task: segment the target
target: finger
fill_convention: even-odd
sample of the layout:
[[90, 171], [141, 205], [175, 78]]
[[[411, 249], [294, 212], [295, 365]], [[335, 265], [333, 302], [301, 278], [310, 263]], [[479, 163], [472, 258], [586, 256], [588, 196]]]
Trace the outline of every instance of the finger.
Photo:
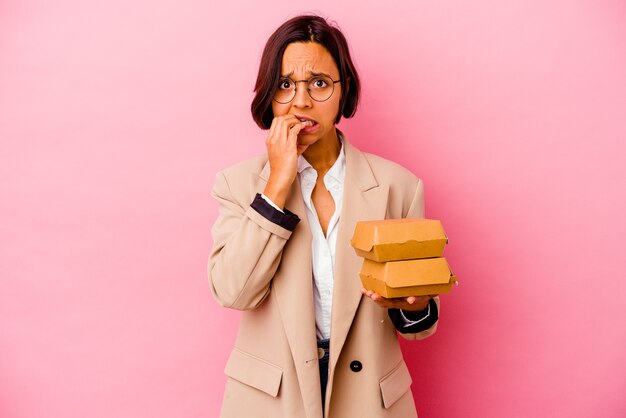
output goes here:
[[283, 115], [279, 117], [278, 116], [277, 127], [279, 132], [282, 133], [287, 133], [288, 129], [297, 124], [301, 122], [294, 115], [288, 114], [287, 115]]
[[270, 126], [269, 133], [268, 132], [267, 142], [269, 142], [271, 138], [273, 138], [275, 134], [277, 123], [278, 125], [278, 118], [276, 117], [274, 117]]
[[417, 298], [413, 296], [410, 296], [406, 298], [406, 302], [410, 304], [413, 304], [416, 300]]
[[363, 287], [361, 290], [363, 294], [364, 294], [369, 297], [370, 297], [373, 292], [373, 291], [367, 289]]
[[274, 140], [278, 138], [280, 133], [282, 129], [283, 122], [288, 119], [292, 119], [292, 115], [282, 115], [273, 118], [272, 123], [270, 127], [269, 139]]
[[293, 120], [284, 120], [280, 123], [279, 132], [277, 136], [277, 141], [285, 146], [289, 145], [292, 146], [294, 142], [292, 138], [292, 131], [298, 127], [296, 134], [297, 139], [297, 134], [302, 127], [298, 126], [302, 124], [299, 120], [295, 119]]
[[304, 123], [298, 121], [299, 123], [295, 125], [292, 126], [289, 131], [288, 138], [288, 143], [294, 145], [298, 144], [297, 143], [297, 137], [300, 131], [305, 127]]
[[392, 308], [396, 308], [400, 307], [398, 306], [394, 303], [388, 299], [381, 297], [380, 299], [375, 302], [382, 308], [386, 308], [387, 309]]
[[380, 301], [375, 301], [376, 304], [381, 308], [388, 309], [389, 307], [390, 306], [386, 306], [388, 305]]

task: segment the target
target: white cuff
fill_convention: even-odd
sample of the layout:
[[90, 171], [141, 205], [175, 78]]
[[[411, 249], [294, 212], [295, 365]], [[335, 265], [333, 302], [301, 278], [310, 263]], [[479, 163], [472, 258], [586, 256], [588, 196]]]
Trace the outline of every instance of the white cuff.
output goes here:
[[409, 320], [405, 315], [401, 308], [399, 311], [402, 318], [405, 322], [405, 327], [411, 326], [417, 324], [421, 322], [430, 316], [430, 301], [428, 304], [428, 309], [426, 315], [420, 319], [415, 321]]
[[268, 203], [273, 207], [278, 210], [282, 213], [285, 213], [282, 209], [277, 206], [273, 201], [262, 193], [261, 192], [261, 197]]

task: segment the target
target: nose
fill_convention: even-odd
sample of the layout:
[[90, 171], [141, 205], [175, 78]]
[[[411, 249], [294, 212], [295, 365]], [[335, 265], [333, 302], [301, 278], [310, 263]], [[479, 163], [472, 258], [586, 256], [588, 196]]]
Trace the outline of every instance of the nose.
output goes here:
[[302, 83], [297, 83], [296, 87], [295, 96], [293, 102], [293, 106], [300, 108], [310, 108], [312, 104], [312, 99], [311, 99], [307, 90], [308, 85], [304, 82], [300, 82]]

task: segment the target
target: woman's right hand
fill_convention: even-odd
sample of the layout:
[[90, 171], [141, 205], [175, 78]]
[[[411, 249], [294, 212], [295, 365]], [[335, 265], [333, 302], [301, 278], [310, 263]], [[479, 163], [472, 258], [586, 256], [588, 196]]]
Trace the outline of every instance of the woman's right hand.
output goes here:
[[273, 119], [266, 142], [270, 167], [270, 175], [267, 184], [263, 193], [277, 205], [282, 208], [284, 207], [288, 194], [290, 188], [297, 174], [298, 161], [298, 157], [307, 147], [296, 144], [299, 131], [307, 125], [291, 114], [286, 115], [278, 116]]

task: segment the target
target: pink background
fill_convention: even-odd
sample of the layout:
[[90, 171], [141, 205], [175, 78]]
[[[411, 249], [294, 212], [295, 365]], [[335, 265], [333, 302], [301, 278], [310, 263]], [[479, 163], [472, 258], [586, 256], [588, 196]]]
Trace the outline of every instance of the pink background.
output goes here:
[[[234, 339], [239, 313], [220, 308], [211, 298], [206, 277], [206, 260], [211, 246], [210, 229], [218, 210], [209, 193], [217, 170], [264, 151], [265, 133], [255, 126], [248, 112], [256, 70], [265, 40], [282, 21], [308, 9], [281, 1], [219, 3], [183, 0], [123, 1], [5, 1], [0, 4], [0, 416], [4, 418], [79, 417], [217, 417], [223, 391], [223, 368]], [[626, 417], [626, 296], [624, 247], [626, 199], [626, 6], [622, 0], [412, 1], [317, 1], [315, 10], [338, 21], [347, 35], [363, 81], [363, 103], [356, 117], [339, 125], [356, 146], [402, 163], [425, 181], [428, 217], [442, 219], [451, 242], [445, 253], [462, 285], [444, 297], [438, 335], [424, 342], [404, 343], [420, 418], [581, 417]]]

